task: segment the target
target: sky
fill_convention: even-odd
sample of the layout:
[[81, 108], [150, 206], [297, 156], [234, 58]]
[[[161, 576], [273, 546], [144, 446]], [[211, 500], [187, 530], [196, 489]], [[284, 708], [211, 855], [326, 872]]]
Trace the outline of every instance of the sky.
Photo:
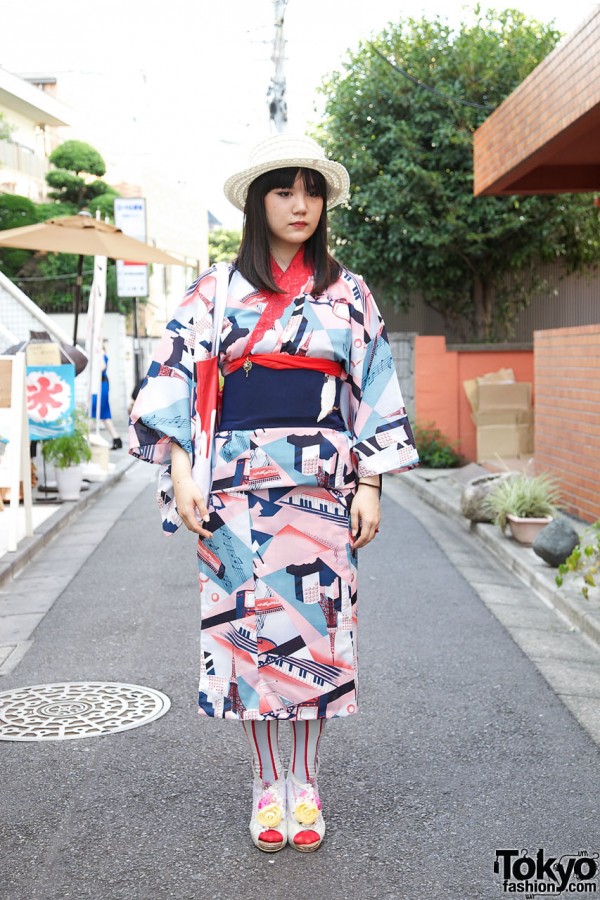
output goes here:
[[[271, 132], [265, 98], [274, 67], [271, 61], [274, 13], [273, 0], [105, 0], [97, 5], [68, 0], [3, 0], [0, 36], [0, 66], [16, 74], [54, 75], [58, 78], [59, 98], [73, 110], [73, 130], [69, 136], [90, 142], [102, 153], [108, 165], [107, 180], [142, 183], [145, 171], [166, 171], [182, 190], [200, 188], [208, 206], [227, 228], [240, 225], [240, 216], [222, 195], [222, 184], [229, 173], [244, 168], [248, 146]], [[461, 4], [445, 0], [288, 0], [285, 16], [287, 99], [290, 131], [302, 132], [309, 122], [318, 120], [319, 99], [316, 89], [326, 75], [341, 66], [347, 50], [402, 17], [441, 16], [457, 23], [464, 14]], [[494, 7], [514, 6], [569, 33], [596, 7], [595, 0], [516, 0], [509, 4], [497, 2]]]

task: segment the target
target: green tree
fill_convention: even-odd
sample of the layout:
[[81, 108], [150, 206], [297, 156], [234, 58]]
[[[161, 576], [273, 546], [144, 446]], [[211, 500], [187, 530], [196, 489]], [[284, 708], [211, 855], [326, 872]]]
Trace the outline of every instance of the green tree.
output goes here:
[[[38, 208], [34, 202], [27, 198], [19, 195], [5, 194], [0, 194], [0, 230], [4, 230], [36, 224], [39, 220]], [[13, 280], [32, 255], [31, 251], [14, 248], [1, 248], [0, 253], [0, 270]]]
[[[92, 146], [79, 141], [67, 141], [55, 149], [49, 159], [52, 164], [59, 167], [52, 170], [46, 175], [49, 185], [55, 189], [49, 193], [50, 201], [36, 204], [21, 196], [0, 195], [0, 229], [11, 228], [75, 214], [84, 207], [93, 215], [99, 209], [103, 218], [107, 216], [112, 219], [114, 198], [119, 194], [100, 177], [107, 171], [102, 157]], [[45, 311], [69, 311], [73, 300], [73, 288], [77, 267], [78, 257], [72, 254], [40, 253], [23, 250], [5, 249], [0, 252], [0, 269], [14, 281]], [[107, 308], [125, 312], [126, 306], [116, 296], [116, 281], [113, 264], [109, 264], [107, 276]], [[84, 308], [90, 285], [93, 268], [93, 257], [86, 257], [83, 264], [84, 276]]]
[[[50, 155], [49, 161], [56, 167], [47, 173], [46, 181], [53, 190], [49, 192], [49, 196], [56, 201], [72, 205], [78, 210], [84, 208], [99, 208], [112, 216], [112, 199], [119, 194], [105, 182], [99, 179], [107, 172], [104, 160], [98, 151], [90, 145], [81, 141], [69, 140], [58, 146]], [[90, 176], [97, 176], [94, 180]]]
[[535, 275], [541, 260], [560, 259], [571, 272], [600, 262], [600, 217], [589, 195], [475, 198], [472, 193], [472, 135], [476, 128], [555, 46], [561, 35], [551, 26], [532, 21], [516, 10], [482, 12], [476, 7], [469, 22], [463, 22], [455, 31], [443, 19], [403, 20], [384, 31], [373, 43], [362, 43], [348, 58], [344, 71], [332, 74], [322, 89], [326, 99], [326, 115], [319, 136], [331, 156], [349, 168], [353, 181], [349, 203], [335, 211], [331, 226], [339, 257], [354, 270], [365, 274], [387, 301], [407, 308], [415, 292], [467, 336], [491, 341], [505, 336], [516, 314], [541, 284]]
[[50, 155], [50, 162], [58, 168], [78, 174], [82, 172], [102, 177], [106, 171], [105, 163], [99, 152], [89, 144], [75, 140], [69, 140], [58, 146]]
[[225, 261], [230, 262], [237, 254], [241, 240], [241, 232], [238, 230], [231, 230], [223, 228], [218, 228], [209, 232], [209, 263], [212, 264], [218, 262]]

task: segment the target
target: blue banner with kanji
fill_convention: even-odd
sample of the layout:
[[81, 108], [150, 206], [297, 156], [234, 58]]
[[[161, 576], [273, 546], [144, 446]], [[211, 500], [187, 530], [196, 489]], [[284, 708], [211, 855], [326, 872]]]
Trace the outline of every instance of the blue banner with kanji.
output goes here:
[[51, 366], [53, 365], [27, 366], [26, 385], [26, 392], [30, 440], [45, 440], [72, 433], [74, 429], [73, 415], [75, 406], [75, 367], [71, 364]]

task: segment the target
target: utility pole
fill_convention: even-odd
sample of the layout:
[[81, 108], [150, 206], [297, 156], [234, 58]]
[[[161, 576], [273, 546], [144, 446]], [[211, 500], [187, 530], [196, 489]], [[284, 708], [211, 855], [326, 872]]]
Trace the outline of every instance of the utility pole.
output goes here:
[[267, 95], [270, 119], [274, 124], [277, 132], [285, 131], [287, 124], [286, 82], [284, 73], [285, 49], [285, 41], [283, 32], [285, 12], [288, 0], [273, 0], [275, 13], [275, 32], [273, 42], [273, 54], [272, 59], [275, 69], [273, 77]]

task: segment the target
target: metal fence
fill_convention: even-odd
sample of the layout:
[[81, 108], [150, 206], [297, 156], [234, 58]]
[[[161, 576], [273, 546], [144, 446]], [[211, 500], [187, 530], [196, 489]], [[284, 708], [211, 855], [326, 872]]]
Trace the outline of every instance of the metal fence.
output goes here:
[[[560, 263], [540, 267], [535, 274], [545, 282], [544, 288], [534, 295], [526, 308], [519, 311], [515, 320], [513, 332], [506, 335], [507, 339], [521, 343], [532, 343], [534, 331], [552, 328], [569, 327], [600, 323], [600, 270], [584, 275], [566, 275]], [[469, 334], [446, 324], [442, 316], [426, 304], [420, 296], [412, 296], [410, 309], [405, 313], [389, 302], [379, 303], [389, 332], [411, 332], [423, 335], [445, 335], [449, 344], [469, 340]]]

